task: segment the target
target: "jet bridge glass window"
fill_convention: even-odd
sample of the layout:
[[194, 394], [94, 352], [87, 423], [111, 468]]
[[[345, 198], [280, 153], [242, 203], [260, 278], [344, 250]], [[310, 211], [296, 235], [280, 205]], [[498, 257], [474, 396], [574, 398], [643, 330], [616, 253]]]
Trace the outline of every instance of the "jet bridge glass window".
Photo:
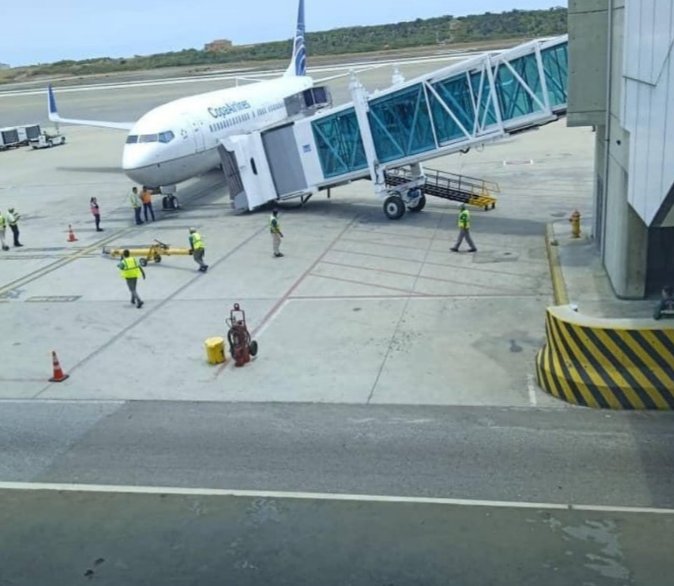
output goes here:
[[432, 150], [437, 148], [430, 119], [428, 102], [424, 90], [423, 84], [418, 84], [370, 102], [370, 111], [368, 115], [372, 131], [373, 139], [378, 158], [381, 162], [385, 162]]
[[474, 129], [477, 113], [473, 93], [472, 84], [466, 74], [456, 76], [433, 83], [428, 94], [435, 127], [439, 143], [444, 144], [465, 137], [464, 131], [470, 134]]
[[138, 135], [128, 135], [126, 140], [126, 144], [134, 144], [138, 142]]
[[175, 137], [174, 133], [171, 131], [166, 131], [159, 134], [159, 142], [164, 143], [168, 143], [174, 139]]
[[542, 50], [542, 58], [545, 74], [547, 88], [550, 100], [550, 104], [553, 108], [557, 106], [565, 105], [567, 101], [568, 63], [568, 44], [565, 44]]
[[535, 54], [531, 54], [509, 61], [510, 68], [502, 63], [499, 67], [496, 76], [496, 82], [497, 94], [503, 120], [509, 120], [541, 111], [541, 105], [533, 98], [532, 93], [543, 105], [544, 99], [541, 81]]
[[323, 173], [326, 178], [332, 177], [367, 168], [367, 161], [355, 112], [353, 107], [326, 117], [312, 123], [312, 129]]

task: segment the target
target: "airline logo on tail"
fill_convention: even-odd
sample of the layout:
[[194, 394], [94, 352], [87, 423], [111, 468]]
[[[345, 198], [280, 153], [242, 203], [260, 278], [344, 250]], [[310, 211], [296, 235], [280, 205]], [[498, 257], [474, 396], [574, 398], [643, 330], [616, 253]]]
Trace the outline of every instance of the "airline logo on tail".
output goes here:
[[307, 59], [305, 41], [305, 29], [304, 6], [304, 0], [299, 0], [297, 27], [293, 47], [293, 53], [291, 63], [287, 71], [286, 75], [303, 76], [306, 74], [306, 63]]

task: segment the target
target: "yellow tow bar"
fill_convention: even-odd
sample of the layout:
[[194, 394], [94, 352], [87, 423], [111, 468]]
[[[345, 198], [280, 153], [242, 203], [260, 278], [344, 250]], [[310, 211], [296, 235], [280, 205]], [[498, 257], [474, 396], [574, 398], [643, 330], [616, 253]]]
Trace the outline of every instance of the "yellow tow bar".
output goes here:
[[174, 247], [155, 239], [153, 244], [141, 246], [129, 246], [125, 248], [103, 247], [103, 253], [114, 258], [122, 256], [124, 250], [129, 250], [130, 256], [139, 257], [139, 264], [144, 267], [151, 261], [156, 263], [160, 263], [163, 256], [188, 256], [192, 254], [190, 248], [180, 248]]

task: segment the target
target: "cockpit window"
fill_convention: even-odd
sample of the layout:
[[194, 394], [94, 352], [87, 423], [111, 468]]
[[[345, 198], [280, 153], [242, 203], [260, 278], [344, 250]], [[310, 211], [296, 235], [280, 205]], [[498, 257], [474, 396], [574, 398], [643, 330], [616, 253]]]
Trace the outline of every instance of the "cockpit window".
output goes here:
[[147, 134], [145, 135], [140, 135], [139, 138], [139, 142], [142, 143], [158, 142], [158, 134]]
[[128, 135], [126, 142], [127, 144], [159, 142], [164, 143], [168, 143], [176, 137], [172, 131], [167, 131], [156, 134]]

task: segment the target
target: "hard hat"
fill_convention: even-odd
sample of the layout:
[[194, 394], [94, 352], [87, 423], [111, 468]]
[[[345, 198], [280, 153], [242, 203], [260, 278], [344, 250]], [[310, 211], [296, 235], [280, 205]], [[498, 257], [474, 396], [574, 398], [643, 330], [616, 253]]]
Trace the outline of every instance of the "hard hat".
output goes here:
[[189, 230], [190, 233], [192, 233], [196, 232], [196, 228], [192, 227], [190, 227]]

